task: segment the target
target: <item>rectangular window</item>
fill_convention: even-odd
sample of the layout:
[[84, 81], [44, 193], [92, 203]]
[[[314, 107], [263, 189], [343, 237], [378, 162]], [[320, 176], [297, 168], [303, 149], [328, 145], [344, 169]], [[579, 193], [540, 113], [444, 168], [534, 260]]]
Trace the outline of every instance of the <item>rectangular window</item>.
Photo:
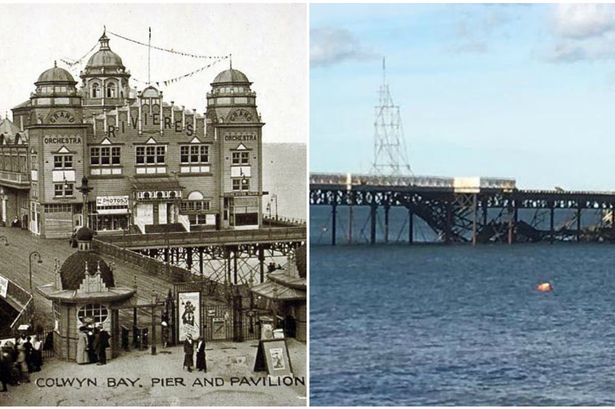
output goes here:
[[120, 163], [120, 156], [121, 152], [120, 147], [112, 147], [111, 150], [111, 161], [112, 165], [119, 165]]
[[100, 163], [100, 148], [94, 147], [90, 149], [90, 161], [91, 165], [99, 165]]
[[100, 164], [103, 165], [109, 165], [110, 163], [110, 148], [108, 147], [101, 148]]
[[[136, 164], [155, 165], [164, 165], [166, 161], [166, 146], [137, 146], [136, 149]], [[119, 150], [118, 153], [118, 158], [117, 160], [119, 164]]]
[[232, 190], [235, 191], [249, 191], [249, 187], [250, 183], [249, 184], [249, 179], [245, 178], [235, 178], [237, 179], [232, 179]]
[[136, 162], [137, 164], [141, 164], [145, 163], [145, 147], [136, 147]]
[[181, 146], [180, 149], [180, 159], [181, 163], [189, 163], [189, 146]]
[[74, 184], [72, 183], [62, 183], [60, 184], [54, 184], [54, 196], [57, 197], [69, 196], [73, 196], [74, 188]]
[[58, 169], [72, 168], [73, 166], [73, 155], [54, 155], [54, 168]]
[[249, 152], [232, 152], [232, 164], [235, 165], [244, 165], [249, 164]]
[[209, 163], [209, 146], [205, 145], [193, 145], [189, 146], [180, 146], [180, 162], [183, 164], [204, 164]]
[[156, 149], [156, 155], [157, 163], [160, 164], [164, 164], [165, 162], [165, 146], [157, 146]]

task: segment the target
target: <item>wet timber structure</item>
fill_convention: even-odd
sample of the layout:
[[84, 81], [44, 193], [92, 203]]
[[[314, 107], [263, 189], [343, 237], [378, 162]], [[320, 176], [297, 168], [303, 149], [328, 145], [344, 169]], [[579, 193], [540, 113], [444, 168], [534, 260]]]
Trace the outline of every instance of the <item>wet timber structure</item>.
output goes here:
[[[411, 244], [416, 242], [415, 226], [420, 223], [427, 226], [433, 231], [431, 242], [450, 243], [486, 243], [501, 242], [511, 244], [517, 242], [593, 241], [598, 242], [615, 241], [615, 224], [613, 220], [613, 213], [615, 206], [615, 192], [569, 191], [558, 188], [551, 190], [531, 190], [517, 189], [515, 179], [489, 178], [457, 178], [414, 176], [380, 176], [353, 174], [335, 174], [311, 173], [310, 178], [310, 205], [331, 208], [326, 225], [318, 226], [326, 237], [326, 242], [334, 246], [339, 240], [340, 209], [344, 208], [346, 225], [343, 234], [346, 238], [345, 244], [404, 242]], [[365, 223], [370, 232], [361, 237], [353, 230], [353, 218], [364, 208], [368, 209]], [[397, 212], [405, 212], [404, 220], [396, 239], [392, 235], [394, 225], [389, 221], [393, 208]]]

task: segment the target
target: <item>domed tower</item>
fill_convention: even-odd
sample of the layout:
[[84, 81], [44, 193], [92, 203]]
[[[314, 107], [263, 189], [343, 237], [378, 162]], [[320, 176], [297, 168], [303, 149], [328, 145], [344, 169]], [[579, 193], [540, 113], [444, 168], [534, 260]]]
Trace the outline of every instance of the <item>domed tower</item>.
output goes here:
[[[116, 285], [111, 267], [98, 254], [91, 250], [91, 243], [93, 236], [93, 232], [85, 226], [78, 230], [76, 235], [79, 243], [78, 251], [69, 256], [61, 266], [57, 258], [54, 271], [55, 281], [37, 288], [38, 292], [51, 301], [55, 319], [54, 349], [56, 358], [80, 361], [77, 353], [79, 333], [87, 326], [93, 326], [100, 325], [110, 332], [115, 330], [111, 337], [118, 337], [119, 320], [118, 311], [113, 308], [134, 297], [136, 289]], [[119, 345], [116, 339], [112, 346], [112, 355], [116, 355]]]
[[28, 172], [31, 176], [31, 187], [29, 195], [31, 213], [27, 225], [31, 232], [46, 238], [69, 237], [81, 212], [81, 201], [77, 191], [76, 181], [81, 179], [84, 174], [84, 154], [88, 125], [83, 123], [82, 98], [75, 87], [77, 83], [68, 71], [58, 67], [54, 64], [52, 68], [46, 70], [38, 77], [28, 105], [23, 107], [23, 115], [30, 116], [25, 129], [28, 135], [29, 167]]
[[109, 43], [109, 39], [104, 31], [99, 40], [100, 44], [99, 50], [92, 55], [88, 61], [85, 68], [80, 74], [82, 81], [82, 93], [84, 97], [84, 106], [88, 117], [116, 107], [123, 106], [130, 97], [130, 92], [129, 83], [130, 73], [123, 64], [121, 57], [111, 50]]
[[35, 83], [36, 89], [31, 95], [30, 101], [31, 111], [30, 124], [45, 124], [54, 125], [60, 123], [65, 123], [74, 124], [81, 123], [82, 118], [81, 101], [81, 97], [77, 92], [76, 85], [77, 83], [69, 72], [62, 68], [57, 67], [55, 62], [53, 67], [45, 71], [40, 75]]
[[212, 89], [207, 95], [207, 120], [217, 138], [219, 156], [220, 188], [223, 197], [220, 206], [223, 210], [221, 227], [235, 229], [258, 228], [262, 223], [262, 129], [263, 125], [256, 104], [256, 93], [251, 90], [251, 83], [245, 74], [231, 67], [227, 70], [219, 73], [211, 83]]

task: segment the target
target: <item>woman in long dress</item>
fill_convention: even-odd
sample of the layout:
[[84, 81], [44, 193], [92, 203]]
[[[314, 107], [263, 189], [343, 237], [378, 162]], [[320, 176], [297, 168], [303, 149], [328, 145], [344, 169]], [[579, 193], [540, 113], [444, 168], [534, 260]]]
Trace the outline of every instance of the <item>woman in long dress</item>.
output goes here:
[[85, 364], [89, 363], [88, 346], [88, 337], [86, 333], [88, 327], [81, 327], [78, 336], [77, 347], [76, 362], [79, 364]]
[[194, 345], [192, 338], [190, 334], [187, 334], [186, 339], [184, 342], [184, 361], [183, 366], [186, 367], [189, 372], [192, 372], [193, 363]]
[[199, 337], [197, 344], [196, 355], [196, 367], [198, 371], [202, 371], [206, 372], [207, 370], [206, 364], [205, 345], [206, 347], [205, 341], [203, 337]]

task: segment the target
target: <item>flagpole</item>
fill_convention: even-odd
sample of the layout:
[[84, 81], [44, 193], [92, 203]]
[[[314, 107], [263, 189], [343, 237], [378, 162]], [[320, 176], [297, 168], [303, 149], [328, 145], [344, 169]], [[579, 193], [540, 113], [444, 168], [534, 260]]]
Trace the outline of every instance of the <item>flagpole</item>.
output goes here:
[[151, 69], [151, 27], [149, 27], [148, 49], [148, 85], [150, 85], [151, 77], [150, 79]]

